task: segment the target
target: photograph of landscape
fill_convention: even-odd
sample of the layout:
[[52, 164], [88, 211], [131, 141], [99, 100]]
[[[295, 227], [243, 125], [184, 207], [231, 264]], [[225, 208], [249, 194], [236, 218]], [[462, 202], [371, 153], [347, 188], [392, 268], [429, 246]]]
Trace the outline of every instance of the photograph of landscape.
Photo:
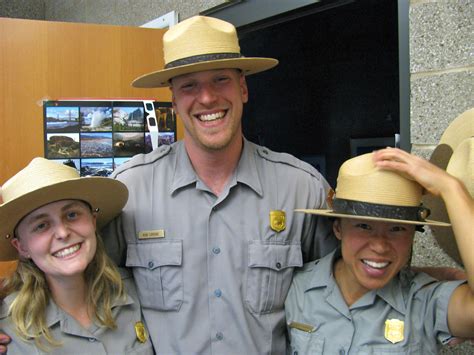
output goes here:
[[59, 131], [67, 133], [68, 132], [75, 132], [79, 131], [79, 112], [78, 107], [59, 107], [51, 106], [46, 108], [46, 131], [51, 132]]
[[144, 131], [144, 107], [114, 107], [113, 112], [113, 127], [114, 131]]
[[106, 177], [110, 175], [113, 171], [113, 158], [92, 158], [90, 159], [82, 159], [81, 164], [81, 176], [101, 176]]
[[80, 152], [79, 133], [46, 133], [46, 156], [48, 159], [63, 158], [76, 158], [80, 157]]
[[81, 155], [84, 157], [113, 157], [112, 140], [112, 132], [96, 132], [94, 133], [80, 133], [81, 143]]
[[83, 106], [79, 108], [80, 116], [81, 127], [81, 131], [112, 131], [112, 107], [91, 107]]

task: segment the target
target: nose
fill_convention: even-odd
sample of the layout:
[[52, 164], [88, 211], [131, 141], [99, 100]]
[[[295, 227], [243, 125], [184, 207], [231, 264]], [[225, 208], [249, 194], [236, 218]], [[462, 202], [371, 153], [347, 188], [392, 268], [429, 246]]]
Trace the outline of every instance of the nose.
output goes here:
[[200, 103], [206, 104], [211, 103], [215, 101], [217, 97], [216, 92], [212, 84], [210, 83], [205, 83], [200, 86], [199, 92], [197, 97]]
[[54, 237], [57, 239], [64, 239], [68, 237], [69, 235], [69, 229], [67, 225], [63, 222], [59, 222], [55, 225], [54, 230]]
[[375, 235], [371, 239], [370, 245], [373, 251], [377, 253], [381, 254], [389, 250], [390, 246], [388, 239], [388, 238], [384, 233], [380, 233], [380, 232]]

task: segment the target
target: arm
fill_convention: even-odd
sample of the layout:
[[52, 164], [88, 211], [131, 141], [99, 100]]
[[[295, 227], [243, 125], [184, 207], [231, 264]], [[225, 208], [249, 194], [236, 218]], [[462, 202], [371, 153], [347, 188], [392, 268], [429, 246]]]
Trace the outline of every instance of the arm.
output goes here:
[[473, 226], [474, 216], [474, 201], [462, 182], [424, 159], [412, 155], [399, 149], [387, 148], [374, 153], [374, 163], [378, 167], [407, 174], [423, 186], [428, 192], [443, 199], [450, 219], [460, 255], [465, 267], [468, 283], [457, 288], [451, 297], [448, 308], [448, 324], [452, 335], [460, 337], [474, 337], [474, 250], [473, 246], [474, 240]]

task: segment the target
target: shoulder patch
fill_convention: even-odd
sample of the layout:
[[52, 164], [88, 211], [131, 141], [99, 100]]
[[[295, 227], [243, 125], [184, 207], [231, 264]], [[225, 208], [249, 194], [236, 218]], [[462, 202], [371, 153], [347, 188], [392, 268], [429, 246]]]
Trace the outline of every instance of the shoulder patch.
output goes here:
[[304, 171], [319, 179], [320, 179], [321, 175], [316, 168], [309, 164], [299, 159], [292, 155], [287, 153], [283, 153], [275, 152], [265, 147], [260, 146], [256, 148], [258, 153], [263, 159], [276, 163], [285, 164]]
[[111, 174], [111, 178], [115, 178], [121, 173], [125, 171], [139, 166], [151, 164], [169, 154], [173, 149], [173, 145], [163, 145], [151, 152], [146, 154], [138, 154], [125, 163], [121, 165]]

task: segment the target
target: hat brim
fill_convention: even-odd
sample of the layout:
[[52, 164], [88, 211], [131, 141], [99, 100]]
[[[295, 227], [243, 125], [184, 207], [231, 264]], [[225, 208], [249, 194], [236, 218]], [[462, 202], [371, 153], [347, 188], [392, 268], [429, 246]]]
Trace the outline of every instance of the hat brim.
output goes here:
[[365, 216], [337, 213], [332, 210], [324, 209], [326, 210], [316, 209], [296, 209], [295, 212], [300, 212], [328, 217], [337, 218], [347, 218], [363, 220], [379, 221], [383, 222], [394, 223], [398, 223], [414, 225], [426, 225], [442, 227], [449, 227], [451, 224], [443, 222], [430, 220], [420, 221], [405, 220], [386, 218], [381, 217]]
[[21, 219], [31, 212], [40, 207], [53, 202], [63, 200], [81, 200], [86, 202], [91, 206], [93, 210], [98, 209], [97, 220], [97, 228], [99, 229], [110, 221], [120, 213], [128, 199], [128, 191], [124, 184], [117, 180], [101, 177], [88, 177], [69, 180], [59, 183], [50, 185], [21, 196], [17, 198], [0, 205], [0, 261], [5, 261], [14, 260], [18, 258], [17, 250], [12, 246], [10, 241], [14, 234], [14, 229]]
[[[430, 162], [442, 169], [447, 170], [448, 165], [458, 145], [466, 139], [474, 136], [474, 107], [461, 114], [453, 120], [444, 132], [437, 146], [434, 150], [430, 158]], [[463, 264], [455, 239], [453, 229], [439, 228], [435, 226], [432, 229], [433, 235], [439, 246], [454, 260], [462, 266]], [[444, 202], [438, 197], [426, 194], [423, 198], [423, 204], [430, 208], [432, 217], [438, 219], [448, 219], [449, 217]]]
[[170, 80], [177, 76], [191, 73], [201, 71], [220, 69], [231, 69], [233, 68], [242, 70], [245, 75], [249, 75], [264, 71], [273, 68], [278, 64], [278, 60], [271, 58], [242, 57], [240, 58], [215, 60], [199, 62], [171, 68], [155, 71], [141, 76], [135, 79], [132, 83], [132, 87], [143, 88], [149, 88], [170, 86]]

